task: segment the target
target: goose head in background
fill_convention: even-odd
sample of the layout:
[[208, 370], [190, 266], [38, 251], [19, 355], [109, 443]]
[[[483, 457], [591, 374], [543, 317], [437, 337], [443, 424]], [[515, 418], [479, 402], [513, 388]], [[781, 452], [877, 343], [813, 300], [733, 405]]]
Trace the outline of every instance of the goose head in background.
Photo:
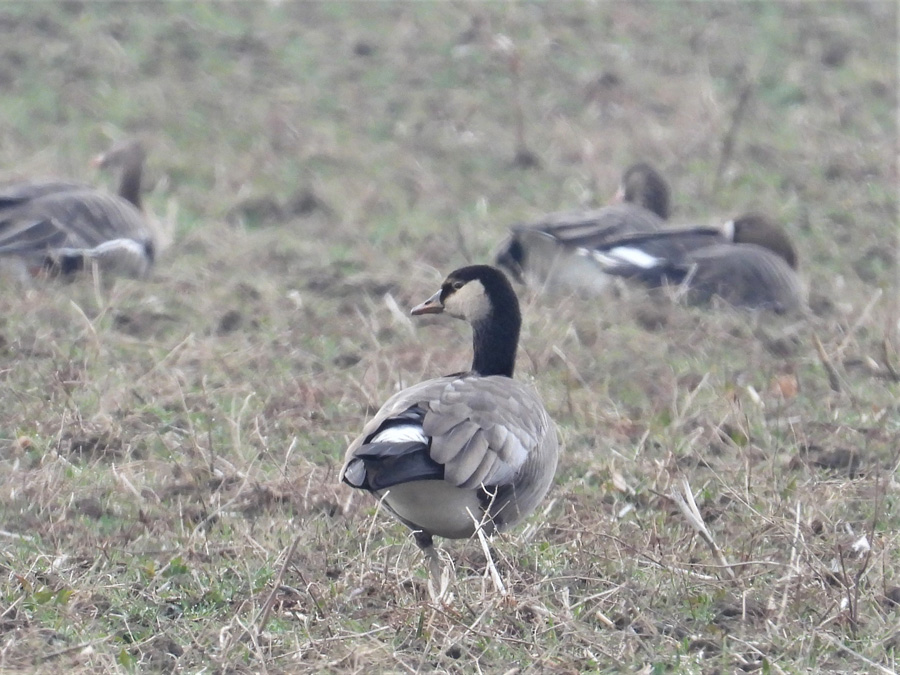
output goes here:
[[487, 533], [511, 528], [532, 512], [548, 491], [556, 471], [558, 448], [555, 427], [534, 388], [513, 378], [521, 320], [517, 297], [505, 275], [494, 267], [477, 265], [452, 271], [435, 294], [412, 309], [412, 315], [445, 314], [467, 321], [473, 330], [473, 361], [470, 371], [420, 382], [391, 396], [347, 450], [340, 478], [349, 485], [375, 494], [395, 517], [414, 531], [416, 542], [426, 555], [434, 580], [440, 580], [440, 566], [433, 544], [433, 537], [468, 538], [480, 528]]
[[520, 283], [551, 290], [599, 292], [606, 284], [606, 280], [599, 278], [574, 257], [575, 246], [598, 246], [607, 241], [631, 234], [657, 231], [663, 227], [669, 212], [669, 187], [656, 169], [645, 163], [630, 166], [623, 175], [619, 191], [611, 204], [598, 209], [553, 213], [535, 222], [511, 226], [508, 237], [498, 246], [495, 256], [496, 263]]
[[667, 182], [657, 170], [646, 162], [639, 162], [628, 167], [622, 177], [620, 185], [613, 199], [613, 203], [630, 203], [644, 208], [654, 213], [664, 220], [668, 220], [670, 213], [670, 190]]
[[767, 249], [784, 259], [791, 268], [796, 269], [798, 263], [796, 250], [789, 236], [783, 227], [766, 215], [756, 212], [751, 212], [729, 221], [722, 226], [721, 230], [724, 237], [734, 243], [741, 244], [754, 244]]
[[142, 210], [142, 199], [141, 195], [143, 168], [146, 157], [146, 153], [143, 142], [138, 138], [128, 138], [113, 145], [109, 150], [94, 157], [91, 163], [94, 167], [105, 170], [118, 169], [120, 173], [118, 195], [135, 206], [138, 210]]

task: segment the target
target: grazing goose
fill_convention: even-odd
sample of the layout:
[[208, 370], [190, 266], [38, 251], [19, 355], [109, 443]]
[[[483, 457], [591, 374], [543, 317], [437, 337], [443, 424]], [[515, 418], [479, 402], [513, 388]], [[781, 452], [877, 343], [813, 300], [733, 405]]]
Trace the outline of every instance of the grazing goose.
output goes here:
[[[0, 248], [19, 249], [18, 256], [32, 272], [46, 270], [53, 274], [67, 275], [96, 264], [100, 270], [138, 278], [146, 276], [154, 261], [155, 247], [151, 228], [141, 211], [140, 184], [144, 154], [143, 146], [139, 141], [133, 140], [118, 145], [94, 161], [97, 166], [122, 168], [120, 194], [116, 195], [84, 185], [61, 181], [39, 181], [14, 183], [0, 188]], [[49, 245], [41, 231], [34, 231], [27, 225], [52, 222], [63, 235], [58, 245]]]
[[630, 234], [656, 231], [662, 228], [669, 213], [669, 188], [662, 176], [648, 164], [640, 163], [629, 167], [624, 174], [613, 204], [594, 210], [551, 214], [536, 223], [512, 226], [508, 237], [498, 248], [495, 261], [521, 283], [543, 287], [583, 290], [598, 293], [608, 282], [573, 256], [572, 244], [576, 242], [578, 246], [600, 246], [606, 241]]
[[797, 260], [796, 252], [787, 234], [781, 227], [760, 214], [749, 214], [725, 224], [721, 229], [707, 228], [676, 229], [621, 238], [598, 247], [577, 249], [580, 256], [599, 264], [599, 272], [633, 279], [652, 287], [675, 284], [683, 286], [691, 303], [705, 303], [716, 295], [733, 306], [787, 312], [801, 308], [805, 303], [802, 285], [795, 271]]
[[488, 533], [512, 527], [534, 510], [552, 484], [558, 457], [556, 429], [533, 388], [512, 378], [521, 322], [518, 299], [505, 275], [494, 267], [479, 265], [460, 268], [450, 274], [434, 295], [411, 310], [412, 315], [444, 313], [470, 322], [473, 330], [474, 360], [470, 371], [429, 380], [398, 392], [387, 401], [348, 448], [340, 478], [350, 486], [368, 491], [379, 497], [394, 516], [415, 531], [416, 542], [426, 555], [435, 583], [440, 579], [440, 565], [433, 546], [433, 536], [464, 539], [476, 533], [476, 523]]

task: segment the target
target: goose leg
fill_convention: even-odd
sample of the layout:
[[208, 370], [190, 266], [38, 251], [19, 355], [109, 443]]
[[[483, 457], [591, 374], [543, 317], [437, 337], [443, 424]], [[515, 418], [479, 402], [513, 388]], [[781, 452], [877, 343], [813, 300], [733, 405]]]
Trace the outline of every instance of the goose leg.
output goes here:
[[424, 554], [429, 571], [436, 591], [440, 592], [443, 567], [435, 548], [432, 535], [424, 531], [415, 531], [414, 536], [417, 544]]

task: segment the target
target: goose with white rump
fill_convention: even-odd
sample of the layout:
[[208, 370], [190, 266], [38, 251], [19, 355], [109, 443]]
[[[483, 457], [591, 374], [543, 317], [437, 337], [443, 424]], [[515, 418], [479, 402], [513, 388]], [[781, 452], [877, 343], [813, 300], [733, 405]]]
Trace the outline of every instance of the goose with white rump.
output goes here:
[[[138, 278], [146, 277], [154, 261], [156, 244], [150, 224], [141, 210], [140, 183], [145, 152], [140, 140], [130, 139], [115, 146], [94, 160], [94, 165], [102, 168], [113, 167], [122, 170], [118, 195], [80, 183], [61, 181], [21, 181], [0, 186], [0, 247], [18, 251], [17, 256], [32, 275], [42, 270], [64, 276], [95, 265], [102, 271]], [[45, 235], [48, 224], [55, 226], [59, 233], [52, 246]]]
[[549, 214], [537, 222], [511, 226], [509, 236], [497, 248], [496, 263], [510, 273], [518, 282], [540, 288], [600, 292], [607, 284], [609, 280], [599, 276], [573, 254], [572, 243], [577, 241], [579, 246], [599, 246], [610, 240], [637, 233], [655, 232], [663, 228], [669, 215], [669, 188], [664, 178], [649, 164], [639, 163], [628, 168], [623, 175], [619, 188], [611, 204], [597, 209], [565, 212]]
[[471, 370], [426, 381], [403, 390], [391, 397], [365, 426], [361, 435], [349, 445], [340, 477], [347, 485], [374, 493], [395, 517], [414, 531], [416, 543], [423, 550], [436, 585], [440, 579], [440, 566], [432, 537], [469, 538], [480, 528], [487, 534], [505, 530], [519, 523], [535, 509], [551, 487], [557, 465], [558, 444], [555, 426], [533, 387], [513, 378], [521, 321], [518, 299], [504, 273], [487, 265], [474, 265], [452, 271], [435, 294], [411, 310], [412, 315], [445, 314], [465, 320], [472, 325], [474, 354]]

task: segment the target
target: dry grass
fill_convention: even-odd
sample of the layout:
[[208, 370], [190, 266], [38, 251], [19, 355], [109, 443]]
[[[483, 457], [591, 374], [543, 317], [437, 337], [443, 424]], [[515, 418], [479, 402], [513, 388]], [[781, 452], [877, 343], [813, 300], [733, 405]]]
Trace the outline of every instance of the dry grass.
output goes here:
[[[897, 307], [896, 8], [892, 3], [832, 3], [380, 4], [0, 5], [0, 24], [18, 39], [0, 44], [0, 79], [5, 88], [0, 153], [7, 175], [91, 177], [80, 167], [113, 136], [140, 132], [151, 141], [149, 207], [178, 230], [151, 281], [41, 286], [0, 296], [0, 668], [50, 672], [698, 672], [893, 672], [897, 659], [900, 334]], [[490, 543], [489, 556], [509, 593], [496, 592], [480, 542], [445, 542], [452, 600], [432, 603], [420, 557], [407, 531], [377, 511], [374, 501], [334, 483], [343, 450], [372, 410], [399, 386], [464, 367], [470, 355], [465, 327], [444, 321], [408, 321], [394, 312], [424, 298], [452, 266], [487, 258], [507, 225], [553, 209], [603, 202], [626, 163], [651, 158], [672, 178], [678, 222], [705, 222], [758, 207], [785, 221], [799, 245], [814, 312], [806, 319], [691, 309], [627, 290], [600, 301], [521, 294], [526, 316], [518, 373], [535, 381], [560, 428], [565, 451], [551, 496], [525, 526]], [[538, 166], [513, 165], [523, 140]]]

